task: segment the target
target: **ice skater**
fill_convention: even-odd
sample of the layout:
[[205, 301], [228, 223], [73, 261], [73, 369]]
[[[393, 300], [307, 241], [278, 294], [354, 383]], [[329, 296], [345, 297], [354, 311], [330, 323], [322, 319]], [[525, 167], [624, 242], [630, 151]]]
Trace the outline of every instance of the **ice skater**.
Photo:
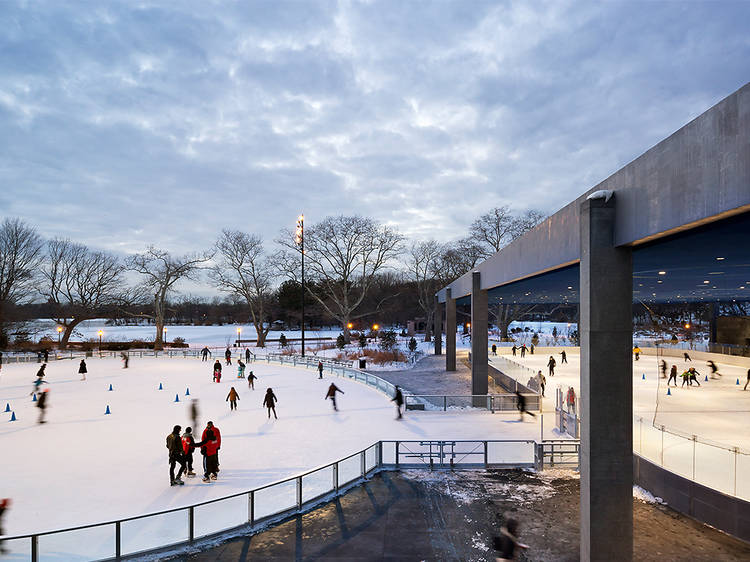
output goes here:
[[[185, 469], [185, 464], [182, 440], [180, 434], [181, 426], [175, 425], [172, 432], [166, 437], [166, 446], [169, 452], [169, 473], [171, 486], [184, 485], [181, 477]], [[174, 469], [179, 463], [179, 471], [175, 477]]]
[[668, 383], [668, 387], [670, 383], [670, 382], [674, 381], [674, 384], [676, 388], [677, 386], [677, 373], [678, 375], [677, 367], [676, 365], [672, 365], [669, 376]]
[[556, 365], [556, 361], [553, 356], [550, 356], [549, 360], [547, 365], [549, 370], [549, 376], [554, 376], [554, 370]]
[[512, 355], [515, 356], [516, 356], [518, 347], [514, 344], [511, 349], [512, 351]]
[[660, 363], [660, 366], [661, 378], [667, 378], [666, 372], [667, 370], [667, 364], [666, 362], [663, 358]]
[[710, 360], [707, 362], [707, 366], [711, 369], [711, 378], [714, 379], [720, 378], [722, 375], [718, 372], [718, 368], [714, 361]]
[[520, 542], [518, 538], [518, 521], [513, 518], [508, 518], [505, 526], [501, 526], [501, 535], [493, 538], [493, 546], [496, 553], [496, 561], [511, 561], [516, 559], [516, 553], [517, 549], [527, 550], [529, 546]]
[[496, 344], [493, 344], [491, 350], [492, 350], [492, 354], [493, 356], [497, 356], [497, 348]]
[[525, 397], [517, 390], [515, 391], [516, 399], [516, 406], [519, 411], [520, 417], [520, 421], [523, 421], [523, 414], [525, 413], [535, 418], [534, 414], [526, 410]]
[[123, 352], [121, 354], [121, 358], [123, 362], [123, 368], [126, 369], [128, 368], [129, 362], [129, 356], [127, 353]]
[[84, 359], [81, 359], [79, 366], [78, 373], [78, 374], [82, 375], [81, 381], [86, 381], [87, 367], [86, 363]]
[[390, 400], [396, 404], [397, 412], [397, 419], [402, 419], [403, 415], [401, 409], [404, 403], [404, 400], [402, 392], [399, 386], [397, 384], [395, 387], [395, 392], [394, 397]]
[[688, 362], [692, 362], [692, 361], [688, 353], [686, 352], [683, 353], [684, 361]]
[[747, 390], [748, 384], [750, 384], [750, 369], [748, 369], [747, 374], [747, 379], [745, 384], [742, 391]]
[[40, 411], [38, 422], [40, 424], [46, 423], [45, 416], [46, 412], [49, 389], [45, 389], [38, 398], [37, 402], [37, 406]]
[[561, 364], [566, 363], [568, 363], [567, 358], [566, 352], [567, 351], [563, 350], [561, 352]]
[[527, 350], [527, 348], [525, 344], [523, 344], [520, 349], [520, 357], [523, 358], [524, 358]]
[[246, 364], [240, 359], [238, 359], [238, 373], [237, 377], [243, 379], [245, 378], [245, 372]]
[[323, 377], [323, 369], [324, 369], [322, 361], [319, 361], [318, 365], [319, 379], [322, 379]]
[[251, 358], [251, 353], [248, 347], [245, 350], [245, 359], [247, 363], [249, 363]]
[[635, 346], [633, 350], [635, 361], [638, 361], [641, 353], [641, 349], [637, 346]]
[[268, 418], [270, 419], [271, 412], [273, 411], [274, 418], [278, 420], [275, 408], [275, 403], [279, 401], [269, 386], [266, 392], [263, 402], [263, 406], [267, 407], [268, 413]]
[[199, 447], [203, 457], [204, 476], [202, 481], [206, 483], [217, 480], [219, 471], [218, 458], [219, 440], [216, 433], [212, 427], [208, 427], [204, 430], [201, 442], [195, 445]]
[[334, 411], [338, 411], [336, 401], [336, 392], [340, 392], [340, 393], [344, 394], [344, 391], [340, 390], [334, 383], [331, 383], [326, 394], [325, 399], [331, 399]]
[[249, 373], [247, 377], [249, 390], [250, 389], [254, 390], [254, 381], [258, 378], [254, 375], [253, 371], [249, 371]]
[[683, 380], [681, 387], [684, 387], [687, 382], [689, 388], [691, 386], [690, 379], [690, 375], [689, 370], [685, 370], [682, 374], [681, 376]]
[[193, 456], [196, 446], [192, 432], [192, 428], [188, 426], [182, 436], [182, 444], [185, 463], [187, 468], [185, 474], [189, 477], [194, 477], [197, 475], [193, 470]]
[[234, 387], [231, 387], [229, 392], [225, 401], [230, 401], [230, 410], [237, 410], [237, 402], [240, 398]]
[[546, 379], [543, 374], [541, 370], [539, 370], [537, 374], [542, 396], [544, 397], [545, 395]]
[[576, 394], [574, 389], [571, 385], [568, 390], [566, 396], [567, 411], [575, 413], [576, 403]]
[[688, 370], [689, 374], [689, 383], [691, 386], [694, 381], [700, 388], [700, 383], [697, 378], [700, 374], [700, 373], [695, 370], [696, 369], [692, 367]]
[[213, 367], [213, 378], [214, 382], [219, 383], [221, 379], [222, 370], [222, 366], [219, 360], [217, 359], [214, 364]]
[[192, 423], [192, 428], [198, 428], [199, 426], [198, 422], [199, 420], [198, 399], [192, 399], [190, 405], [190, 416]]
[[[208, 421], [207, 425], [202, 434], [202, 441], [206, 440], [209, 434], [209, 432], [213, 433], [215, 442], [215, 453], [214, 451], [215, 459], [215, 469], [211, 474], [218, 474], [220, 465], [218, 457], [218, 452], [221, 447], [221, 433], [218, 427], [215, 426], [212, 421]], [[214, 480], [217, 478], [213, 478]]]
[[225, 356], [226, 364], [227, 366], [231, 365], [231, 355], [232, 357], [231, 351], [228, 347], [225, 352]]
[[[5, 512], [9, 509], [10, 505], [10, 498], [4, 498], [0, 500], [0, 537], [6, 534], [4, 530], [3, 519]], [[4, 541], [0, 540], [0, 554], [4, 554], [10, 552], [5, 548], [3, 543]]]
[[207, 346], [206, 346], [201, 350], [202, 362], [203, 362], [207, 361], [209, 356], [211, 352]]
[[44, 363], [48, 363], [49, 359], [49, 350], [45, 348], [43, 351], [43, 357]]

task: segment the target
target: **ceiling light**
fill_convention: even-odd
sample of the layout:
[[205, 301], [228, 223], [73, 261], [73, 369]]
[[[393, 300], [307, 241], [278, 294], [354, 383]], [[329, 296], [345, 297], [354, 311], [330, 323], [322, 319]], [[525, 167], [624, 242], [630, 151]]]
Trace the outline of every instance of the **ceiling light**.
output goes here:
[[661, 275], [666, 275], [666, 271], [659, 271], [658, 274]]
[[717, 257], [716, 259], [717, 261], [721, 261], [725, 259], [725, 257]]
[[707, 284], [711, 283], [707, 280], [706, 280], [702, 283]]

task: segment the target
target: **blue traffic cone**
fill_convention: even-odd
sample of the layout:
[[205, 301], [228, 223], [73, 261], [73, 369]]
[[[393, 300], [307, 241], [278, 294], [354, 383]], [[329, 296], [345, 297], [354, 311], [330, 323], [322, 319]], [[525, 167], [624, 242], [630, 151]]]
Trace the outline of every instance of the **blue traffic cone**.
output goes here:
[[174, 402], [178, 402], [180, 401], [179, 398], [179, 394], [177, 394], [176, 393]]
[[112, 384], [110, 384], [108, 390], [109, 391], [113, 391], [113, 387]]
[[704, 382], [708, 382], [708, 377], [706, 374], [704, 381]]
[[739, 377], [738, 379], [737, 377], [736, 384], [736, 385], [740, 385]]
[[671, 389], [668, 387], [667, 395], [670, 396], [671, 396]]
[[642, 380], [646, 380], [645, 373], [643, 373], [642, 376]]
[[4, 411], [5, 412], [9, 412], [11, 411], [9, 403], [6, 403], [6, 407]]
[[[37, 397], [35, 393], [33, 395], [32, 402], [36, 402], [37, 401]], [[739, 385], [739, 382], [738, 383]]]
[[11, 422], [16, 421], [16, 419], [15, 412], [12, 412], [12, 415], [9, 421]]
[[185, 395], [188, 396], [190, 395], [189, 388], [190, 387], [186, 388], [186, 392]]
[[158, 390], [163, 390], [162, 382], [161, 384], [160, 382]]
[[107, 415], [111, 414], [110, 408], [108, 404], [106, 407], [105, 415]]

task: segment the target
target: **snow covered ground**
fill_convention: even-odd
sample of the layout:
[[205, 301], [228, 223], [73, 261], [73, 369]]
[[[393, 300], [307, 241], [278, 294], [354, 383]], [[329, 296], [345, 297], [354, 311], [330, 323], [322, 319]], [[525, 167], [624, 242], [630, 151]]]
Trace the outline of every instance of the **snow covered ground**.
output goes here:
[[[219, 384], [211, 382], [211, 364], [196, 359], [132, 358], [129, 370], [122, 369], [120, 360], [90, 358], [88, 380], [80, 381], [77, 360], [53, 361], [48, 366], [49, 409], [46, 424], [37, 425], [38, 410], [29, 395], [38, 364], [11, 364], [3, 366], [0, 382], [0, 411], [9, 403], [13, 413], [0, 413], [0, 446], [5, 453], [0, 497], [12, 497], [13, 505], [7, 516], [6, 533], [13, 535], [111, 520], [190, 504], [243, 491], [332, 462], [383, 439], [536, 439], [539, 431], [537, 423], [518, 423], [516, 414], [491, 414], [485, 411], [451, 412], [409, 412], [403, 422], [394, 420], [394, 408], [388, 397], [362, 384], [328, 375], [321, 381], [312, 370], [260, 363], [247, 366], [259, 377], [253, 392], [231, 367]], [[175, 424], [190, 426], [188, 408], [190, 399], [198, 400], [200, 413], [199, 431], [210, 418], [222, 431], [221, 472], [218, 482], [205, 484], [195, 477], [182, 487], [169, 487], [165, 438]], [[264, 392], [270, 386], [278, 397], [278, 420], [269, 420], [261, 404]], [[128, 545], [150, 545], [155, 539], [146, 528], [128, 528]], [[324, 396], [331, 381], [346, 393], [339, 396], [340, 412], [334, 412]], [[225, 398], [232, 385], [240, 394], [239, 410], [231, 413]], [[184, 530], [184, 517], [163, 516], [165, 520]], [[46, 549], [55, 547], [53, 537], [39, 541]], [[95, 540], [111, 545], [106, 536]], [[196, 464], [200, 467], [201, 455], [196, 452]], [[247, 500], [240, 502], [246, 515]], [[92, 531], [80, 536], [99, 536]]]

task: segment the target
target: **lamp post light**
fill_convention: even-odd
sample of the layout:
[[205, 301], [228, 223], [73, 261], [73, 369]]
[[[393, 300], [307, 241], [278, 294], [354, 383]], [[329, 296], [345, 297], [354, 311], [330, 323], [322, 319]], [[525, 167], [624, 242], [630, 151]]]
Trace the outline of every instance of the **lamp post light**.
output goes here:
[[163, 341], [166, 346], [167, 340], [167, 332], [168, 330], [166, 326], [164, 326], [163, 329]]
[[99, 338], [99, 352], [101, 356], [102, 346], [102, 342], [103, 330], [99, 330], [97, 333]]
[[374, 335], [375, 342], [377, 343], [378, 331], [380, 327], [377, 323], [372, 325], [372, 331]]
[[57, 326], [58, 340], [58, 350], [61, 344], [61, 334], [63, 330], [62, 326]]
[[301, 286], [302, 290], [301, 303], [301, 354], [303, 358], [305, 355], [305, 283], [304, 260], [304, 214], [300, 214], [297, 220], [295, 236], [295, 242], [300, 246], [301, 260]]
[[241, 333], [242, 329], [241, 327], [237, 327], [236, 332], [237, 330], [237, 342], [236, 344], [238, 348], [241, 347]]

